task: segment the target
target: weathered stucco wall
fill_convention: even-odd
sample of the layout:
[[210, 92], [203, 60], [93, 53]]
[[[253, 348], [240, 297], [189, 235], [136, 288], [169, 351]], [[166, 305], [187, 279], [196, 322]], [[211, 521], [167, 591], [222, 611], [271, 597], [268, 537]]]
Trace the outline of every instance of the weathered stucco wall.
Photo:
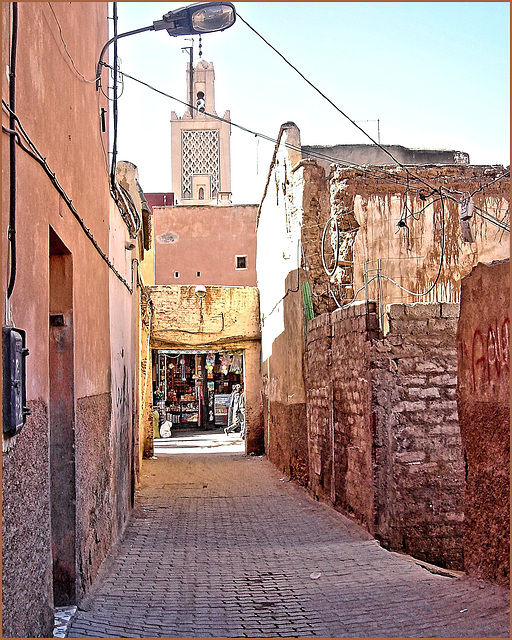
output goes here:
[[[430, 194], [425, 184], [411, 177], [409, 183], [403, 170], [399, 168], [379, 168], [385, 175], [376, 175], [375, 170], [351, 169], [338, 166], [333, 167], [330, 183], [332, 211], [342, 228], [347, 217], [353, 217], [358, 233], [340, 233], [341, 243], [352, 247], [354, 290], [363, 289], [360, 296], [364, 296], [365, 262], [370, 282], [368, 292], [369, 299], [379, 300], [379, 285], [382, 290], [382, 305], [398, 302], [414, 302], [418, 300], [385, 278], [376, 279], [377, 271], [413, 292], [427, 291], [435, 281], [433, 289], [421, 302], [459, 302], [461, 280], [478, 262], [509, 258], [509, 232], [484, 219], [476, 210], [470, 222], [475, 242], [463, 242], [460, 221], [460, 193], [473, 193], [475, 207], [509, 224], [510, 219], [510, 178], [505, 176], [504, 167], [478, 167], [467, 165], [432, 166], [413, 167], [412, 173], [436, 189], [441, 188], [442, 198], [438, 191]], [[441, 259], [442, 268], [438, 276]]]
[[24, 429], [18, 437], [16, 455], [3, 453], [2, 460], [2, 610], [3, 637], [51, 637], [53, 625], [53, 586], [51, 544], [50, 493], [47, 452], [49, 447], [48, 408], [43, 399], [29, 401], [28, 405], [31, 411]]
[[508, 585], [510, 581], [510, 309], [510, 262], [506, 260], [489, 264], [479, 264], [462, 282], [461, 311], [457, 334], [459, 352], [457, 398], [466, 471], [465, 514], [464, 528], [465, 568], [470, 575]]
[[[306, 403], [303, 362], [305, 338], [302, 286], [306, 283], [306, 274], [301, 269], [301, 231], [303, 215], [302, 191], [307, 184], [300, 166], [300, 135], [294, 123], [286, 123], [281, 127], [258, 216], [257, 232], [258, 236], [257, 273], [261, 305], [262, 349], [262, 362], [265, 432], [265, 450], [269, 460], [288, 476], [305, 485], [308, 478]], [[311, 200], [315, 197], [315, 186], [313, 186]], [[293, 149], [284, 145], [294, 145]]]
[[[148, 288], [154, 307], [154, 312], [151, 336], [151, 349], [185, 349], [244, 350], [246, 410], [246, 452], [262, 453], [263, 447], [262, 401], [261, 394], [261, 336], [259, 322], [259, 299], [258, 290], [254, 287], [225, 287], [207, 286], [205, 298], [201, 299], [194, 294], [195, 286], [154, 286]], [[146, 406], [144, 415], [150, 415]], [[147, 399], [151, 401], [151, 395]]]
[[390, 332], [385, 338], [379, 337], [376, 304], [370, 301], [315, 318], [308, 325], [307, 365], [308, 423], [310, 465], [310, 488], [313, 494], [352, 516], [389, 548], [402, 551], [431, 562], [458, 569], [462, 569], [462, 496], [464, 476], [455, 397], [457, 305], [393, 305], [389, 307]]
[[307, 443], [306, 398], [304, 380], [304, 352], [305, 336], [301, 285], [303, 280], [303, 274], [296, 272], [289, 275], [285, 283], [288, 293], [282, 301], [283, 324], [284, 330], [272, 343], [271, 355], [262, 364], [263, 387], [265, 402], [265, 451], [269, 460], [286, 475], [303, 485], [307, 485], [309, 469]]

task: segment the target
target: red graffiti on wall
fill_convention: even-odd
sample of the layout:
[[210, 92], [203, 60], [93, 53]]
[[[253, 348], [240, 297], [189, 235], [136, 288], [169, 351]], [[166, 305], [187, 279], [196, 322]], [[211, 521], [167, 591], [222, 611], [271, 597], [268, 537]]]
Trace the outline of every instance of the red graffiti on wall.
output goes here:
[[472, 350], [472, 373], [473, 391], [476, 391], [477, 387], [488, 386], [494, 378], [497, 380], [503, 375], [507, 375], [510, 370], [510, 321], [508, 317], [500, 324], [497, 322], [492, 326], [488, 327], [487, 331], [483, 333], [478, 329], [473, 333]]

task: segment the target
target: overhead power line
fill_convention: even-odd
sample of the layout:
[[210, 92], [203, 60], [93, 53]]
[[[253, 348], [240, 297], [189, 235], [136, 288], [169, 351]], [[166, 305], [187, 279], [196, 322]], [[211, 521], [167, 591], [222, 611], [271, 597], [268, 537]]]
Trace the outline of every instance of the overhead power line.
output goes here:
[[371, 136], [351, 118], [323, 92], [314, 84], [295, 66], [275, 47], [269, 42], [237, 12], [237, 17], [252, 31], [268, 46], [289, 66], [309, 85], [355, 127], [362, 133], [376, 146], [389, 156], [396, 164], [404, 169], [407, 173], [427, 186], [437, 191], [439, 190], [433, 187], [423, 179], [415, 175], [403, 164], [396, 159], [389, 150], [384, 147]]
[[[397, 160], [388, 149], [383, 146], [370, 135], [351, 118], [323, 92], [312, 82], [275, 47], [267, 40], [239, 14], [237, 10], [237, 17], [256, 35], [270, 48], [291, 68], [310, 86], [356, 128], [362, 133], [376, 146], [386, 154], [399, 166], [404, 169], [409, 177], [413, 178], [427, 186], [435, 193], [441, 194], [440, 187], [434, 187], [422, 178], [416, 175], [405, 165]], [[488, 185], [483, 185], [474, 192], [475, 193], [483, 189]], [[444, 191], [450, 190], [443, 186]]]
[[[391, 175], [388, 170], [374, 166], [362, 165], [331, 156], [325, 153], [308, 150], [308, 157], [329, 161], [334, 164], [341, 164], [348, 168], [360, 170], [380, 180], [404, 187], [409, 191], [421, 191], [424, 187], [414, 187], [410, 186], [410, 180], [416, 180], [427, 186], [431, 192], [425, 197], [429, 197], [440, 192], [440, 187], [433, 186], [414, 174], [406, 166], [399, 165], [407, 171], [406, 177], [398, 174]], [[278, 139], [214, 114], [206, 111], [202, 114], [220, 122], [224, 122], [252, 136], [256, 136], [277, 145]], [[150, 84], [123, 71], [119, 74], [157, 93], [199, 113], [197, 107], [166, 92]], [[498, 181], [510, 175], [510, 173], [506, 172], [494, 180], [478, 188], [475, 193]], [[443, 195], [452, 199], [460, 204], [460, 200], [449, 194], [453, 191], [443, 184]], [[302, 147], [284, 142], [286, 148], [302, 152]], [[482, 212], [489, 216], [485, 219], [494, 224], [493, 216], [487, 212]], [[103, 66], [113, 70], [112, 66], [102, 61]], [[500, 227], [504, 228], [503, 222], [496, 219]]]

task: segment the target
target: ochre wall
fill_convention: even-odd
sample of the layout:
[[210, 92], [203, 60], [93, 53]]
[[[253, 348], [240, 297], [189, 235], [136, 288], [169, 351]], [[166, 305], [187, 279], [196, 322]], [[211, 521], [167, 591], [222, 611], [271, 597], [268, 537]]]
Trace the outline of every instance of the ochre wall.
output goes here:
[[467, 479], [465, 497], [464, 543], [465, 547], [465, 569], [471, 575], [509, 586], [510, 578], [510, 262], [506, 260], [487, 264], [478, 264], [462, 282], [461, 311], [457, 334], [459, 352], [457, 398]]
[[[223, 287], [207, 286], [205, 296], [202, 301], [196, 296], [194, 286], [154, 286], [148, 288], [154, 307], [154, 312], [151, 336], [151, 349], [174, 349], [243, 350], [246, 404], [246, 453], [263, 453], [262, 401], [261, 390], [261, 339], [259, 323], [259, 299], [258, 290], [254, 287]], [[149, 418], [149, 410], [146, 404], [143, 414]], [[152, 433], [152, 426], [146, 425], [146, 431]], [[148, 392], [146, 401], [151, 403], [151, 396]]]

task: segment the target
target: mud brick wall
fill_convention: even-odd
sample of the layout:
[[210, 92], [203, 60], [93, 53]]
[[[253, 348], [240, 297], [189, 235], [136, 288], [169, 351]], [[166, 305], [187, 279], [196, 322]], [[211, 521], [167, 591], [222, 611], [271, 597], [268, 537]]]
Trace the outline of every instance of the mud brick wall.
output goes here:
[[376, 337], [377, 319], [374, 302], [355, 305], [345, 310], [341, 310], [315, 318], [308, 326], [307, 382], [309, 451], [310, 455], [310, 490], [320, 499], [331, 502], [335, 507], [352, 516], [373, 533], [373, 506], [374, 498], [372, 458], [373, 442], [371, 414], [371, 384], [370, 369], [371, 339]]
[[462, 570], [462, 503], [464, 480], [461, 441], [457, 418], [456, 391], [457, 350], [455, 337], [458, 315], [458, 304], [433, 304], [391, 305], [388, 309], [390, 332], [383, 338], [379, 336], [375, 304], [370, 301], [315, 318], [308, 326], [307, 363], [307, 409], [310, 469], [309, 488], [313, 494], [356, 519], [388, 548], [405, 552], [430, 562]]
[[468, 574], [509, 586], [510, 580], [510, 342], [510, 261], [506, 260], [489, 264], [480, 264], [462, 281], [461, 310], [457, 336], [459, 353], [457, 398], [465, 463], [467, 473], [464, 532], [465, 568]]
[[377, 319], [374, 302], [356, 304], [345, 310], [337, 310], [331, 315], [332, 329], [334, 453], [333, 503], [362, 523], [373, 534], [373, 511], [374, 501], [372, 455], [373, 440], [371, 416], [371, 371], [370, 356], [371, 339], [377, 336]]
[[456, 402], [457, 366], [456, 331], [459, 309], [458, 304], [441, 303], [433, 304], [388, 305], [389, 332], [384, 339], [374, 341], [372, 357], [372, 410], [375, 433], [375, 531], [384, 546], [403, 551], [421, 559], [453, 569], [463, 570], [462, 536], [464, 471]]

